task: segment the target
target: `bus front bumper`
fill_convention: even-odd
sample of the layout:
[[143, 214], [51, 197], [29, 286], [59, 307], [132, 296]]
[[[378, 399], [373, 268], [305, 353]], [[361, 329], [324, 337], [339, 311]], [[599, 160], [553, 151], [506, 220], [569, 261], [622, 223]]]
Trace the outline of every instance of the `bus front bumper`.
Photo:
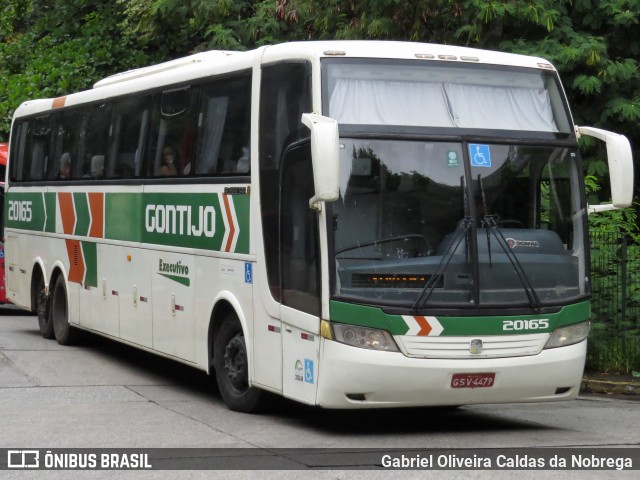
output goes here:
[[[318, 380], [317, 405], [327, 408], [372, 408], [460, 405], [498, 403], [558, 401], [574, 399], [578, 395], [586, 356], [587, 341], [565, 347], [544, 350], [537, 355], [503, 358], [477, 359], [427, 359], [409, 358], [400, 353], [375, 351], [351, 347], [334, 341], [323, 339], [321, 360]], [[492, 387], [470, 388], [452, 388], [452, 376], [456, 373], [496, 373]]]

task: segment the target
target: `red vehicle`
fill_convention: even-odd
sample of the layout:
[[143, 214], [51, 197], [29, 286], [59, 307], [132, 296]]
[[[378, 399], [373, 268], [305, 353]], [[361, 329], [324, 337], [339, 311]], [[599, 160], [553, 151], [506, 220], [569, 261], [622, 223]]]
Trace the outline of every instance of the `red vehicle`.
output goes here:
[[0, 304], [7, 303], [6, 292], [4, 247], [3, 238], [4, 240], [3, 232], [4, 208], [3, 204], [4, 196], [4, 191], [5, 175], [8, 152], [8, 143], [0, 143]]

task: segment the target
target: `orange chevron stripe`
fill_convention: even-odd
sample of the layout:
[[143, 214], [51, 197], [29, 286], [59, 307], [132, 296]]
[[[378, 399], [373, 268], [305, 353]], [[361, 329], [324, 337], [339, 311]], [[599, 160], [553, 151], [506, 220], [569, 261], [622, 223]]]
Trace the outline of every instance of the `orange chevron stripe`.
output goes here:
[[428, 336], [432, 329], [432, 327], [424, 316], [415, 316], [414, 318], [421, 328], [421, 330], [416, 334], [419, 336]]
[[230, 230], [226, 245], [223, 250], [226, 252], [230, 252], [234, 237], [236, 228], [233, 222], [233, 218], [231, 212], [229, 204], [228, 195], [223, 195], [223, 200], [225, 208], [226, 215], [229, 223]]
[[88, 198], [91, 217], [91, 225], [89, 233], [89, 237], [104, 238], [104, 193], [92, 192], [94, 193], [88, 193]]
[[72, 235], [74, 230], [76, 219], [75, 212], [72, 194], [67, 192], [58, 193], [58, 200], [59, 202], [64, 234]]
[[67, 281], [80, 284], [83, 282], [85, 274], [85, 268], [80, 241], [76, 240], [65, 240], [69, 261], [70, 267]]

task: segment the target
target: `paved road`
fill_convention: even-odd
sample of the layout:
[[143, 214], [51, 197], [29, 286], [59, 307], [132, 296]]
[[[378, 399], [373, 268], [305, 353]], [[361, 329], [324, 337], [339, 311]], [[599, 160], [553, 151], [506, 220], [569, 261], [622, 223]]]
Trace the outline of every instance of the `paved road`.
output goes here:
[[[35, 317], [14, 308], [0, 306], [0, 448], [58, 448], [257, 447], [262, 449], [306, 447], [419, 448], [430, 448], [624, 446], [640, 447], [640, 401], [593, 396], [566, 403], [463, 407], [455, 411], [424, 409], [372, 411], [325, 411], [284, 401], [279, 401], [271, 412], [261, 415], [247, 415], [230, 412], [224, 405], [215, 387], [204, 373], [96, 336], [87, 336], [79, 347], [62, 347], [54, 341], [40, 338]], [[509, 478], [506, 472], [461, 472], [452, 478]], [[316, 472], [310, 478], [362, 478], [358, 472]], [[392, 472], [392, 478], [423, 478], [430, 473], [443, 479], [442, 472]], [[605, 478], [602, 472], [564, 472], [561, 478]], [[295, 478], [300, 476], [290, 472], [260, 472], [270, 478]], [[538, 478], [541, 472], [518, 472], [518, 478]], [[167, 472], [144, 472], [144, 478], [164, 478]], [[236, 478], [255, 478], [256, 472], [236, 472]], [[211, 478], [211, 472], [191, 472], [191, 476]], [[634, 478], [633, 472], [621, 472], [615, 476]], [[125, 475], [132, 472], [111, 472], [110, 476]], [[101, 472], [65, 472], [84, 475]], [[368, 474], [366, 478], [383, 478], [378, 474]], [[37, 472], [44, 475], [63, 472]]]

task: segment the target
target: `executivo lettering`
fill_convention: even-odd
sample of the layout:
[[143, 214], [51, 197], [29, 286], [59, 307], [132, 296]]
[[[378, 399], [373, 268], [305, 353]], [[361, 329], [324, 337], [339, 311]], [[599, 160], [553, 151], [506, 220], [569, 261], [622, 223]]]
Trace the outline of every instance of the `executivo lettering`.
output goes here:
[[171, 263], [165, 262], [161, 259], [159, 261], [159, 272], [173, 273], [183, 275], [189, 275], [189, 267], [183, 264], [179, 261], [175, 263]]
[[147, 232], [152, 233], [177, 234], [198, 237], [204, 236], [210, 238], [215, 235], [215, 228], [216, 212], [214, 206], [199, 206], [197, 212], [189, 205], [162, 205], [148, 204], [145, 210], [145, 227]]
[[163, 259], [159, 259], [158, 273], [166, 278], [177, 282], [181, 284], [186, 286], [190, 286], [189, 272], [189, 268], [187, 265], [183, 265], [181, 261], [174, 262], [174, 263], [165, 262]]

